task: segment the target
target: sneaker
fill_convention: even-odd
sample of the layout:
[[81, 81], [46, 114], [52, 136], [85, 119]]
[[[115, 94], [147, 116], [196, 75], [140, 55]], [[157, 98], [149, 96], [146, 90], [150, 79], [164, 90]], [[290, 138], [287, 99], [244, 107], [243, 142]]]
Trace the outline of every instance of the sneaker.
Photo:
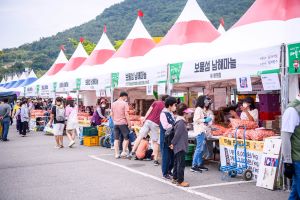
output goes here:
[[60, 145], [59, 148], [64, 148], [64, 146], [62, 145]]
[[73, 148], [72, 147], [75, 143], [75, 141], [71, 141], [68, 146], [69, 148]]
[[178, 181], [176, 179], [172, 179], [171, 183], [174, 184], [178, 184]]
[[127, 158], [127, 153], [126, 152], [122, 152], [121, 154], [121, 158]]
[[154, 166], [158, 166], [160, 164], [158, 160], [155, 160], [154, 162]]
[[8, 142], [10, 140], [8, 139], [2, 139], [3, 142]]
[[115, 155], [116, 160], [117, 159], [120, 159], [122, 157], [119, 155]]
[[183, 182], [181, 183], [177, 183], [177, 186], [184, 187], [189, 187], [191, 185], [187, 182]]
[[208, 168], [202, 165], [203, 166], [198, 166], [197, 168], [202, 171], [208, 171]]
[[114, 146], [111, 146], [111, 150], [114, 150], [115, 149]]
[[164, 175], [163, 178], [166, 179], [171, 180], [173, 178], [171, 176], [167, 174], [168, 175]]
[[60, 146], [56, 146], [53, 148], [57, 149], [60, 149]]
[[194, 166], [192, 167], [191, 167], [190, 171], [193, 172], [198, 172], [202, 173], [202, 172], [198, 167]]

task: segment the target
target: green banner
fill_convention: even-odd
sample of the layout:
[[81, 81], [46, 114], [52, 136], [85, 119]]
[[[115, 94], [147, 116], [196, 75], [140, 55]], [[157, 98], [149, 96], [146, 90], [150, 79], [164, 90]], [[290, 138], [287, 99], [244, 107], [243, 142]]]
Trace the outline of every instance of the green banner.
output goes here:
[[288, 45], [288, 50], [289, 66], [289, 73], [292, 74], [299, 74], [300, 72], [300, 68], [299, 70], [300, 64], [300, 43], [294, 43], [296, 44], [292, 44]]
[[80, 90], [81, 84], [81, 78], [77, 78], [76, 81], [76, 85], [75, 90]]
[[53, 92], [56, 92], [57, 86], [57, 82], [54, 82], [53, 85]]
[[36, 93], [38, 96], [40, 89], [40, 85], [36, 85]]
[[170, 64], [170, 83], [179, 83], [181, 71], [183, 63], [181, 62], [182, 63], [178, 63]]
[[118, 87], [119, 79], [119, 73], [112, 73], [111, 75], [111, 79], [112, 83], [111, 84], [112, 88], [114, 88]]

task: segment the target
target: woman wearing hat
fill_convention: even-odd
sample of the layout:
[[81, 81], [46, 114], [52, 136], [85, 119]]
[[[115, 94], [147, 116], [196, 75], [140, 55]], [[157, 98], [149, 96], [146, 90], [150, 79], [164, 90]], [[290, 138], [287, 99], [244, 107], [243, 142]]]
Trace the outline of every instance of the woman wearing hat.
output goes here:
[[253, 98], [252, 97], [248, 97], [243, 100], [243, 103], [240, 109], [241, 109], [242, 112], [240, 116], [234, 111], [230, 111], [231, 114], [234, 118], [244, 120], [254, 121], [258, 123], [258, 111], [255, 106], [255, 102]]

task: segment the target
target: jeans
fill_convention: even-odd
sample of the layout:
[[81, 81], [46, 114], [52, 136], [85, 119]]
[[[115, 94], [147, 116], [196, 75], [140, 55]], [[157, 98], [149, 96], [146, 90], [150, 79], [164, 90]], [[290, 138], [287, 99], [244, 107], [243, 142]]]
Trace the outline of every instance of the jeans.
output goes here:
[[114, 146], [114, 129], [112, 128], [110, 128], [111, 132], [110, 133], [110, 140], [111, 146]]
[[174, 166], [174, 155], [173, 150], [172, 150], [163, 143], [164, 144], [160, 144], [161, 148], [162, 166], [162, 172], [163, 176], [165, 176], [172, 173], [173, 172], [171, 172]]
[[196, 149], [194, 153], [192, 165], [193, 167], [198, 166], [204, 165], [203, 164], [203, 154], [205, 149], [206, 139], [205, 133], [203, 133], [199, 134], [196, 138], [197, 146], [196, 144]]
[[185, 157], [186, 153], [183, 151], [181, 151], [175, 154], [174, 165], [174, 170], [173, 177], [179, 184], [183, 182], [184, 181], [184, 177], [185, 161]]
[[20, 134], [25, 136], [27, 131], [28, 126], [28, 122], [26, 121], [22, 122], [21, 123], [21, 127]]
[[7, 138], [9, 130], [10, 123], [10, 119], [11, 118], [7, 117], [3, 119], [2, 122], [2, 140], [7, 140]]
[[292, 190], [291, 192], [288, 200], [300, 200], [300, 162], [295, 161], [293, 164], [295, 169], [295, 173], [293, 177]]

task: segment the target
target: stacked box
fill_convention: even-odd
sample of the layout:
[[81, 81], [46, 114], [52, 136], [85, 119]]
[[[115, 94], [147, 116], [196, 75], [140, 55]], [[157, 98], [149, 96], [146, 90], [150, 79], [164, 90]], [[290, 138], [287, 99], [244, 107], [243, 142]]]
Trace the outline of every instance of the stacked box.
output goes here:
[[97, 127], [83, 127], [82, 131], [82, 135], [85, 136], [98, 136], [98, 131]]
[[97, 136], [85, 136], [83, 139], [83, 145], [86, 146], [90, 146], [88, 147], [95, 146], [99, 146], [99, 137]]

